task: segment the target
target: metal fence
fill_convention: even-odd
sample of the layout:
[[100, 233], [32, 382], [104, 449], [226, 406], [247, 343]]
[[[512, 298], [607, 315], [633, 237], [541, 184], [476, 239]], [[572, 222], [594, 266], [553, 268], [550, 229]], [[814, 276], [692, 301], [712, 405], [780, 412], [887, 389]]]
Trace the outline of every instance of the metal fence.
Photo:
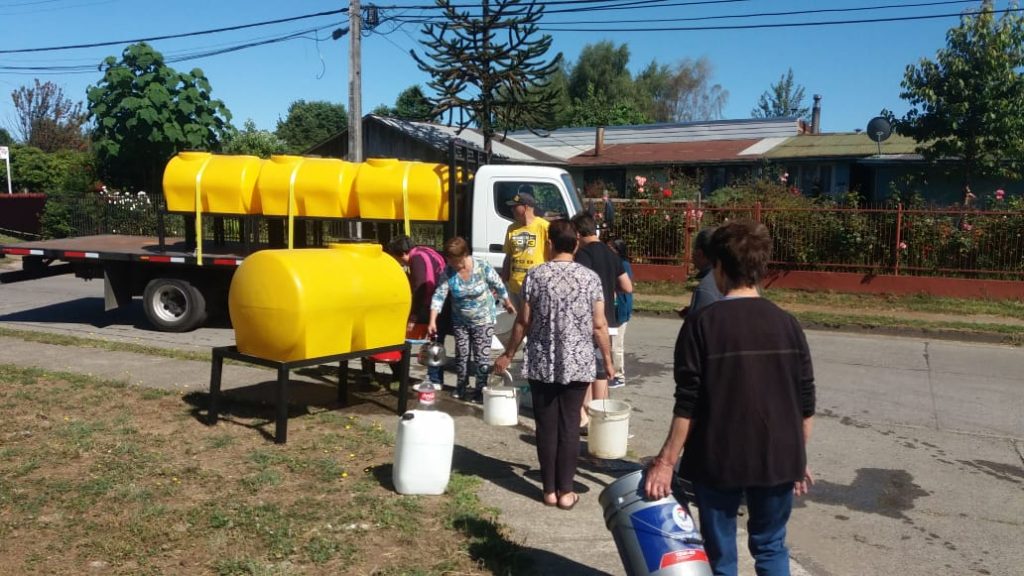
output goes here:
[[748, 218], [766, 224], [773, 239], [772, 268], [786, 270], [839, 271], [878, 274], [946, 276], [980, 278], [1024, 279], [1024, 212], [941, 209], [869, 208], [773, 208], [755, 204], [750, 206], [712, 207], [683, 204], [661, 205], [628, 204], [619, 206], [615, 234], [627, 240], [634, 262], [647, 264], [688, 265], [693, 239], [699, 229], [739, 218]]

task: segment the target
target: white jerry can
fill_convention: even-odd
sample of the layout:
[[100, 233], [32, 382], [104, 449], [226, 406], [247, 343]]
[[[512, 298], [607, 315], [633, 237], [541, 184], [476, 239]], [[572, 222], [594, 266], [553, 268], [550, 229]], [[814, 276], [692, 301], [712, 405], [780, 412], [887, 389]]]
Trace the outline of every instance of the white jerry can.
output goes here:
[[401, 494], [434, 495], [443, 494], [450, 479], [452, 459], [454, 447], [454, 422], [450, 415], [434, 410], [410, 410], [401, 416], [398, 423], [393, 471], [393, 481], [397, 492]]

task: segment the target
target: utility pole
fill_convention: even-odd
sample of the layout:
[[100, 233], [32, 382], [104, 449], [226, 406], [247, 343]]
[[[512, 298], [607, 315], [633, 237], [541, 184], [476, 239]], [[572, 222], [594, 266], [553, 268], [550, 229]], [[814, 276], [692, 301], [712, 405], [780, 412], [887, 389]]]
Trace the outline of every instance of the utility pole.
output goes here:
[[363, 146], [361, 114], [361, 32], [362, 24], [360, 0], [350, 0], [349, 14], [350, 18], [349, 34], [350, 38], [349, 118], [348, 127], [348, 161], [353, 162], [363, 162]]

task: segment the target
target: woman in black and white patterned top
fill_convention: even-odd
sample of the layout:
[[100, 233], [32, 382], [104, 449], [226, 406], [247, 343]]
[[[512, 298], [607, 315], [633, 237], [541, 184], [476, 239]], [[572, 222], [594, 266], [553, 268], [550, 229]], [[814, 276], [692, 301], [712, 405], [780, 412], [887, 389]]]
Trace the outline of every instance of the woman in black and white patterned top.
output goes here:
[[543, 503], [569, 510], [579, 500], [573, 486], [580, 441], [579, 430], [582, 405], [587, 388], [596, 375], [595, 341], [609, 370], [613, 369], [600, 279], [593, 271], [572, 261], [578, 240], [575, 229], [566, 219], [551, 222], [548, 233], [551, 259], [528, 272], [523, 285], [524, 302], [505, 352], [495, 361], [495, 370], [500, 373], [507, 369], [524, 336], [528, 336], [524, 374], [530, 383], [536, 425], [537, 445], [543, 488]]

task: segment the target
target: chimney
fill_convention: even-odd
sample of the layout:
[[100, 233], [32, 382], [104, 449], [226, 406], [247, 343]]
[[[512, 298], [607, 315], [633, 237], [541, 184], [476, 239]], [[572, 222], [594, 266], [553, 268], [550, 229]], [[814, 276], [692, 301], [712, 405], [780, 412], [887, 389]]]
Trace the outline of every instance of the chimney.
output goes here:
[[813, 97], [814, 102], [812, 111], [811, 130], [811, 134], [820, 134], [821, 130], [820, 121], [821, 123], [821, 102], [822, 96], [816, 93]]
[[605, 128], [602, 126], [598, 126], [596, 129], [595, 146], [595, 151], [594, 155], [599, 156], [603, 150], [604, 140], [604, 136]]

